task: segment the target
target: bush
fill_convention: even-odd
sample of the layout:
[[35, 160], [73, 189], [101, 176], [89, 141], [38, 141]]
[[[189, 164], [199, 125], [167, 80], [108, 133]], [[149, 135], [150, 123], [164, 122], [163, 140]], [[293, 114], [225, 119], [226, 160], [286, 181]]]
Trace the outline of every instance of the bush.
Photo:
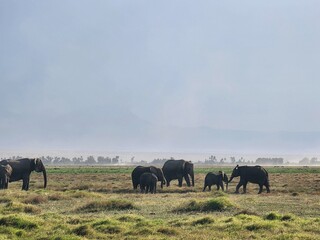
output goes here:
[[219, 211], [225, 211], [235, 206], [226, 198], [224, 197], [219, 197], [217, 198], [212, 199], [205, 201], [203, 201], [199, 202], [195, 200], [192, 200], [183, 206], [176, 209], [175, 211], [185, 212], [196, 211], [202, 212]]
[[204, 225], [214, 223], [214, 219], [210, 217], [204, 217], [199, 219], [198, 219], [194, 221], [193, 221], [192, 225]]
[[41, 195], [37, 195], [35, 196], [31, 196], [24, 200], [24, 203], [29, 204], [40, 204], [48, 202], [48, 199], [45, 197]]
[[79, 236], [90, 236], [88, 235], [92, 236], [93, 232], [92, 229], [88, 228], [90, 227], [86, 225], [81, 225], [83, 226], [80, 226], [76, 228], [72, 231], [73, 233]]
[[268, 214], [265, 216], [265, 219], [270, 220], [278, 220], [282, 217], [280, 215], [274, 212], [272, 212]]
[[287, 215], [283, 215], [281, 218], [281, 221], [289, 221], [294, 220], [294, 216], [289, 214], [285, 214]]
[[108, 200], [106, 201], [93, 201], [77, 209], [77, 211], [92, 212], [106, 211], [117, 210], [128, 210], [137, 208], [130, 202], [125, 200]]
[[157, 231], [157, 232], [167, 235], [177, 235], [178, 233], [175, 229], [166, 227], [161, 227], [163, 228], [159, 228]]
[[116, 219], [122, 222], [139, 222], [143, 221], [143, 218], [142, 217], [130, 214], [131, 215], [123, 215]]
[[14, 216], [7, 216], [9, 217], [4, 217], [0, 219], [0, 224], [1, 226], [5, 226], [12, 227], [20, 229], [33, 229], [38, 227], [37, 224], [30, 221], [26, 220], [25, 219]]
[[35, 206], [30, 205], [26, 205], [24, 208], [24, 212], [26, 213], [33, 214], [37, 214], [41, 213], [41, 209]]

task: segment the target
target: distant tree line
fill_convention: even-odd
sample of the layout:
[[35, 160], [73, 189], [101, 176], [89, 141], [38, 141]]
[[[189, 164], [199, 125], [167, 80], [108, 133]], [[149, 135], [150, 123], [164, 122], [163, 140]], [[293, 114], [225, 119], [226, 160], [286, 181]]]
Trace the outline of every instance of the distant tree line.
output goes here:
[[314, 157], [310, 159], [306, 157], [301, 160], [299, 162], [300, 165], [320, 165], [320, 161], [315, 157]]
[[260, 158], [256, 159], [255, 163], [257, 164], [261, 164], [264, 165], [264, 164], [269, 165], [280, 165], [284, 164], [284, 159], [282, 158]]
[[[72, 164], [79, 165], [92, 165], [96, 164], [100, 165], [107, 164], [119, 164], [121, 160], [119, 156], [116, 156], [112, 158], [108, 157], [99, 156], [96, 158], [93, 156], [88, 156], [85, 160], [82, 156], [80, 157], [76, 157], [70, 158], [64, 157], [60, 157], [42, 156], [40, 158], [44, 164], [49, 165], [74, 165]], [[20, 156], [14, 156], [9, 159], [18, 159], [23, 158]]]

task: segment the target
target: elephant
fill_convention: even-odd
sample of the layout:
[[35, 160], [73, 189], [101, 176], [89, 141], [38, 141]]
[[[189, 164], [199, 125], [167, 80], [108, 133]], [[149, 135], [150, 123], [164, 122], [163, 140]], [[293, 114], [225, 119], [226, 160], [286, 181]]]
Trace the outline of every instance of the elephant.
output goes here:
[[159, 182], [160, 180], [161, 182], [161, 188], [163, 188], [163, 186], [166, 182], [165, 183], [165, 178], [161, 168], [158, 168], [153, 166], [145, 167], [141, 166], [137, 166], [132, 172], [131, 176], [132, 176], [133, 189], [137, 189], [137, 188], [140, 183], [140, 176], [144, 173], [146, 172], [153, 173], [157, 176]]
[[194, 186], [194, 176], [193, 163], [190, 161], [186, 161], [182, 159], [180, 160], [169, 160], [165, 162], [163, 167], [162, 169], [168, 186], [170, 185], [170, 181], [176, 179], [178, 179], [179, 185], [180, 188], [182, 185], [183, 177], [189, 187], [191, 186], [190, 181], [189, 174], [192, 180], [192, 186]]
[[248, 182], [254, 183], [259, 185], [259, 190], [258, 194], [262, 193], [263, 187], [264, 185], [267, 189], [267, 193], [270, 193], [270, 189], [268, 173], [263, 167], [256, 165], [258, 166], [241, 166], [237, 165], [233, 170], [232, 174], [230, 178], [229, 183], [232, 181], [234, 177], [236, 177], [240, 176], [240, 180], [237, 186], [236, 187], [236, 192], [234, 193], [239, 193], [239, 189], [242, 185], [243, 187], [243, 192], [246, 193], [246, 187]]
[[210, 188], [209, 189], [209, 191], [211, 191], [211, 187], [212, 185], [216, 185], [217, 186], [217, 190], [221, 189], [219, 188], [221, 187], [224, 192], [224, 181], [226, 184], [226, 190], [228, 190], [228, 178], [226, 174], [224, 172], [220, 171], [219, 172], [218, 174], [215, 174], [211, 172], [208, 173], [205, 178], [203, 191], [205, 191], [206, 187]]
[[6, 165], [0, 165], [0, 189], [7, 189], [8, 187], [8, 183], [12, 173], [12, 167], [8, 164]]
[[146, 172], [140, 176], [140, 185], [141, 193], [148, 193], [150, 190], [150, 193], [156, 193], [156, 187], [158, 179], [156, 175], [154, 173]]
[[29, 187], [30, 175], [32, 171], [41, 172], [43, 172], [44, 182], [44, 188], [46, 188], [47, 184], [47, 179], [46, 170], [44, 165], [40, 158], [23, 158], [22, 159], [12, 160], [4, 160], [0, 161], [0, 164], [3, 165], [9, 164], [12, 168], [12, 173], [9, 182], [12, 182], [22, 180], [23, 182], [22, 186], [22, 190], [28, 191]]

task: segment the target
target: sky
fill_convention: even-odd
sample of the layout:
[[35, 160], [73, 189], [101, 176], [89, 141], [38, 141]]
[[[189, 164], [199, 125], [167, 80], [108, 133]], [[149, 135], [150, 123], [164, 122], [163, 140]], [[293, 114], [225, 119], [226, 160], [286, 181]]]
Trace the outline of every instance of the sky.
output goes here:
[[8, 1], [0, 0], [0, 149], [94, 149], [132, 151], [245, 151], [296, 152], [320, 152], [320, 80], [319, 58], [320, 54], [320, 2], [291, 0], [277, 1], [129, 1], [69, 1]]

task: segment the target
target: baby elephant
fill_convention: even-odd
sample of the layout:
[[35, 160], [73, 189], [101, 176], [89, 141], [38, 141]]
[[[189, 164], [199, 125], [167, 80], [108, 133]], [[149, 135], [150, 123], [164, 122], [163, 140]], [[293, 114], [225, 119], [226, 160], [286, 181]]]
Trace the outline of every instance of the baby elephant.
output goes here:
[[228, 190], [228, 178], [226, 174], [224, 172], [220, 171], [219, 172], [218, 174], [215, 174], [211, 172], [208, 173], [205, 178], [203, 191], [205, 191], [205, 190], [208, 185], [209, 191], [211, 191], [211, 187], [212, 185], [216, 185], [217, 186], [217, 190], [221, 189], [219, 188], [221, 187], [224, 192], [224, 186], [223, 182], [227, 183], [226, 184], [226, 190]]
[[155, 174], [148, 172], [144, 173], [140, 176], [140, 185], [141, 193], [148, 193], [150, 190], [150, 193], [156, 193], [156, 187], [158, 180], [157, 176]]
[[10, 179], [12, 172], [12, 168], [9, 164], [3, 165], [1, 163], [0, 168], [0, 189], [7, 189], [8, 187], [8, 183]]

